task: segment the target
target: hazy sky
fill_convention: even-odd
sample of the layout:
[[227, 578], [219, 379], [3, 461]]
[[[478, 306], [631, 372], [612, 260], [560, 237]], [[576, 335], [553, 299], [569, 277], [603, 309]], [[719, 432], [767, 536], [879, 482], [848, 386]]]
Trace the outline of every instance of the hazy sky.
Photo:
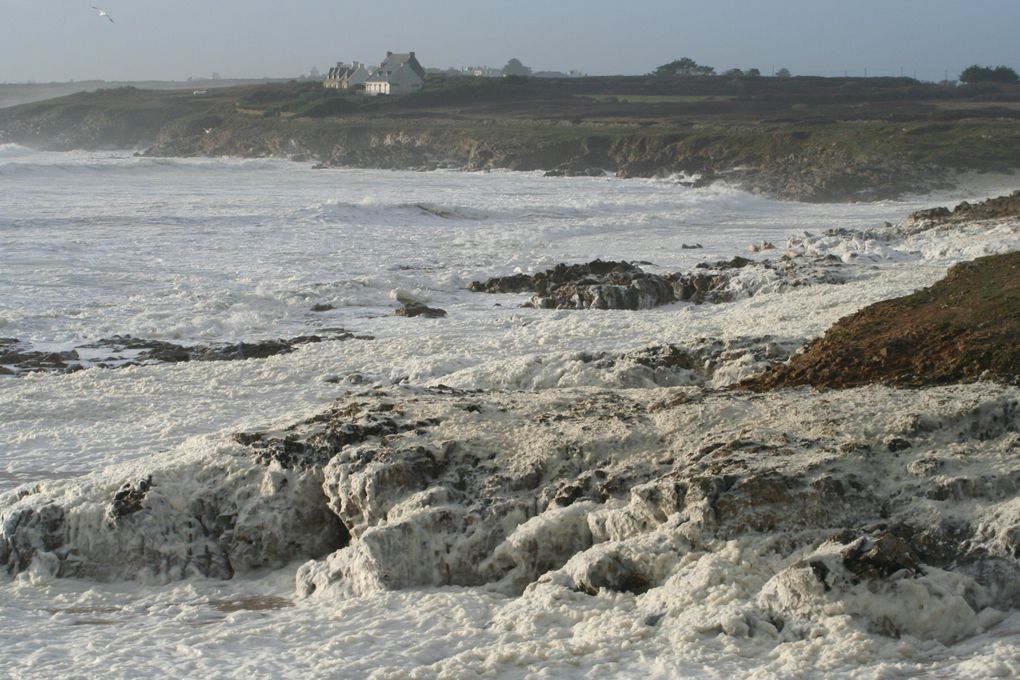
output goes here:
[[[0, 82], [84, 80], [182, 79], [219, 73], [226, 77], [289, 77], [306, 73], [314, 66], [323, 71], [338, 60], [378, 63], [387, 51], [415, 50], [424, 66], [504, 65], [512, 56], [537, 69], [561, 70], [580, 69], [591, 74], [639, 74], [683, 55], [720, 69], [756, 67], [765, 73], [784, 66], [796, 74], [849, 75], [915, 75], [928, 81], [955, 76], [970, 63], [1020, 67], [1020, 0], [518, 0], [509, 3], [484, 0], [386, 0], [381, 2], [334, 0], [0, 0]], [[112, 24], [89, 7], [94, 3], [106, 9], [115, 20]]]

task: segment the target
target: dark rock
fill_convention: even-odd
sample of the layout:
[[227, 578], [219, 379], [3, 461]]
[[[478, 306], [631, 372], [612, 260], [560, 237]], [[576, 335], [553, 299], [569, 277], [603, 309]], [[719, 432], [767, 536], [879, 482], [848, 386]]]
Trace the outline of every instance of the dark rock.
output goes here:
[[814, 560], [809, 562], [809, 566], [817, 580], [822, 583], [824, 588], [827, 592], [831, 590], [831, 587], [826, 580], [830, 570], [824, 562], [820, 560]]
[[326, 424], [309, 436], [303, 437], [295, 433], [268, 435], [257, 433], [235, 433], [232, 438], [239, 443], [250, 448], [252, 454], [259, 463], [265, 465], [275, 462], [285, 469], [307, 469], [323, 465], [345, 447], [405, 432], [422, 431], [438, 423], [434, 421], [400, 422], [390, 415], [395, 407], [391, 404], [379, 404], [374, 409], [363, 411], [356, 406], [336, 410], [316, 420]]
[[655, 614], [649, 615], [643, 620], [644, 625], [648, 626], [653, 627], [657, 626], [661, 620], [665, 617], [665, 613], [659, 613]]
[[21, 342], [13, 338], [4, 338], [0, 343], [0, 364], [7, 364], [13, 366], [15, 370], [5, 369], [7, 375], [32, 372], [56, 372], [65, 373], [78, 369], [79, 354], [74, 350], [57, 352], [24, 351], [17, 349]]
[[26, 569], [37, 552], [52, 552], [64, 545], [67, 537], [67, 528], [64, 509], [53, 502], [36, 509], [28, 508], [14, 513], [5, 517], [0, 532], [0, 564], [4, 564], [10, 574], [15, 574]]
[[429, 307], [421, 303], [408, 303], [395, 311], [395, 316], [412, 317], [422, 316], [428, 318], [441, 318], [446, 316], [447, 312], [442, 309]]
[[755, 263], [754, 261], [740, 256], [736, 256], [729, 260], [723, 260], [712, 263], [700, 263], [695, 267], [703, 269], [711, 269], [720, 270], [739, 269]]
[[561, 264], [552, 269], [530, 276], [522, 274], [472, 283], [470, 289], [477, 292], [522, 292], [530, 290], [538, 294], [526, 306], [542, 309], [556, 308], [567, 309], [646, 309], [674, 301], [672, 285], [662, 277], [646, 273], [633, 263], [595, 260], [586, 264], [574, 265]]
[[191, 354], [185, 347], [175, 348], [157, 349], [146, 353], [145, 358], [148, 359], [171, 363], [186, 362], [191, 360]]
[[631, 558], [613, 551], [608, 551], [586, 566], [585, 573], [577, 585], [580, 591], [591, 595], [595, 595], [602, 591], [619, 592], [627, 592], [637, 595], [647, 592], [653, 585], [648, 576], [637, 562]]
[[335, 310], [335, 306], [325, 303], [319, 303], [314, 305], [311, 309], [312, 312], [326, 312], [330, 311]]
[[723, 274], [693, 272], [686, 274], [673, 274], [666, 277], [673, 290], [673, 295], [676, 300], [692, 302], [698, 304], [707, 302], [716, 303], [727, 302], [731, 300], [733, 296], [725, 289], [730, 280], [729, 275]]
[[295, 344], [285, 340], [268, 340], [256, 343], [241, 343], [219, 346], [212, 346], [198, 349], [192, 352], [195, 360], [203, 361], [242, 360], [255, 358], [259, 359], [292, 352]]
[[485, 282], [472, 282], [468, 289], [475, 292], [504, 293], [519, 293], [534, 290], [534, 283], [532, 277], [521, 273], [509, 276], [492, 278]]
[[[842, 283], [844, 279], [832, 270], [842, 263], [785, 259], [757, 262], [740, 256], [729, 260], [698, 264], [693, 271], [669, 274], [664, 276], [646, 273], [634, 263], [596, 260], [586, 264], [574, 265], [561, 264], [552, 269], [532, 275], [520, 274], [473, 282], [468, 288], [475, 292], [509, 293], [534, 292], [534, 297], [522, 306], [540, 309], [645, 309], [678, 301], [700, 303], [722, 303], [731, 301], [735, 295], [729, 288], [735, 270], [751, 266], [766, 268], [778, 272], [779, 280], [771, 289], [825, 283]], [[753, 295], [755, 290], [743, 290], [740, 295]]]
[[952, 210], [945, 207], [937, 207], [912, 213], [907, 220], [907, 225], [922, 224], [933, 224], [958, 223], [977, 220], [1020, 217], [1020, 189], [1008, 195], [994, 198], [975, 204], [964, 201], [959, 204]]
[[890, 452], [897, 452], [911, 448], [912, 444], [907, 440], [900, 438], [893, 438], [887, 442], [887, 447]]
[[579, 486], [575, 484], [568, 484], [559, 490], [553, 502], [560, 507], [566, 507], [572, 504], [584, 495], [584, 490]]
[[[82, 370], [84, 364], [100, 368], [116, 368], [148, 362], [175, 363], [194, 361], [223, 361], [265, 358], [293, 351], [299, 345], [330, 340], [336, 341], [352, 339], [372, 340], [371, 336], [355, 336], [341, 328], [328, 330], [332, 333], [328, 336], [310, 335], [300, 336], [288, 339], [266, 340], [253, 343], [244, 342], [229, 344], [185, 346], [163, 341], [136, 338], [129, 335], [116, 335], [82, 346], [90, 350], [103, 349], [110, 352], [110, 356], [83, 362], [75, 350], [51, 353], [18, 350], [18, 341], [14, 339], [1, 339], [0, 344], [0, 364], [8, 364], [14, 368], [6, 368], [0, 365], [0, 375], [20, 374], [38, 371], [66, 373]], [[126, 351], [139, 353], [134, 359], [127, 361], [119, 354]]]
[[920, 559], [913, 547], [893, 534], [884, 532], [873, 536], [862, 536], [841, 551], [844, 565], [850, 572], [865, 580], [873, 580], [885, 578], [904, 570], [912, 575], [923, 574]]
[[117, 491], [111, 504], [107, 511], [107, 515], [112, 519], [116, 520], [141, 511], [149, 489], [153, 486], [151, 474], [145, 479], [140, 481], [136, 484], [126, 483]]

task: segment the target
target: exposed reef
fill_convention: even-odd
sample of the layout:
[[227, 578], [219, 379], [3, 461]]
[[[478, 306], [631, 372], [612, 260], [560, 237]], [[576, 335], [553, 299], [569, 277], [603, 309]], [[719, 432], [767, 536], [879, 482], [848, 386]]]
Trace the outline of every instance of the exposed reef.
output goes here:
[[814, 257], [788, 255], [774, 260], [755, 261], [738, 256], [728, 260], [700, 263], [691, 271], [659, 275], [646, 272], [638, 265], [626, 262], [596, 260], [588, 263], [572, 265], [560, 264], [552, 269], [532, 274], [520, 273], [473, 282], [468, 288], [475, 292], [498, 293], [537, 293], [524, 306], [542, 309], [647, 309], [675, 302], [710, 303], [724, 303], [765, 291], [774, 292], [790, 288], [821, 283], [842, 283], [845, 279], [840, 269], [842, 263], [834, 257]]
[[343, 329], [325, 329], [321, 333], [283, 339], [187, 346], [169, 342], [116, 335], [70, 349], [57, 352], [30, 350], [17, 338], [0, 338], [0, 375], [21, 375], [37, 372], [68, 373], [91, 367], [102, 368], [119, 368], [144, 364], [165, 363], [179, 363], [193, 361], [231, 361], [266, 358], [291, 352], [302, 345], [327, 341], [370, 340], [368, 336], [356, 335]]

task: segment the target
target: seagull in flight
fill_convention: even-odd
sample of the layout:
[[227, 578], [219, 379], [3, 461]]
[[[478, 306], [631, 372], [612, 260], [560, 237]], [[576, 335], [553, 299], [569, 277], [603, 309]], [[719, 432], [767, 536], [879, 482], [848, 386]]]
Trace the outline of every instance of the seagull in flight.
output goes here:
[[99, 7], [91, 6], [91, 8], [97, 11], [100, 17], [106, 17], [111, 23], [115, 23], [113, 19], [107, 11]]

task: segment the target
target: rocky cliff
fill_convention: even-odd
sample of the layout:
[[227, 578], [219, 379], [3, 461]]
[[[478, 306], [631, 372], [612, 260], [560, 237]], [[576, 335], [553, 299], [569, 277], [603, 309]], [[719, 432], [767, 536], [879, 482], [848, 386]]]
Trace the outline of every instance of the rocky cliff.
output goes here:
[[1020, 148], [1020, 133], [1013, 120], [996, 118], [900, 124], [884, 120], [800, 119], [757, 119], [753, 101], [736, 119], [682, 110], [683, 118], [670, 118], [654, 106], [632, 106], [625, 117], [614, 109], [598, 116], [584, 113], [597, 103], [577, 96], [551, 105], [538, 101], [492, 107], [481, 101], [455, 108], [414, 108], [400, 101], [378, 103], [353, 98], [318, 100], [319, 92], [296, 90], [300, 96], [282, 107], [270, 108], [262, 100], [298, 95], [253, 89], [216, 91], [206, 94], [158, 93], [122, 87], [0, 110], [0, 140], [53, 150], [131, 148], [152, 156], [219, 156], [288, 158], [327, 166], [403, 169], [459, 168], [473, 171], [499, 169], [546, 172], [551, 175], [600, 175], [607, 172], [622, 177], [684, 176], [694, 182], [727, 181], [776, 198], [813, 201], [877, 200], [947, 185], [956, 169], [1009, 171], [1018, 165], [1013, 149]]
[[449, 167], [473, 171], [497, 169], [544, 171], [554, 176], [613, 174], [622, 177], [691, 177], [700, 184], [723, 179], [752, 191], [784, 199], [814, 201], [878, 200], [948, 185], [951, 174], [947, 168], [838, 147], [807, 137], [788, 149], [781, 139], [768, 139], [764, 147], [759, 143], [771, 134], [766, 130], [752, 131], [753, 145], [745, 133], [679, 132], [659, 129], [623, 133], [555, 125], [527, 125], [459, 126], [451, 123], [415, 122], [403, 126], [341, 123], [322, 121], [237, 121], [212, 118], [197, 122], [176, 122], [161, 129], [145, 154], [159, 156], [217, 155], [282, 157], [314, 161], [329, 167], [361, 167], [395, 169], [431, 169]]

